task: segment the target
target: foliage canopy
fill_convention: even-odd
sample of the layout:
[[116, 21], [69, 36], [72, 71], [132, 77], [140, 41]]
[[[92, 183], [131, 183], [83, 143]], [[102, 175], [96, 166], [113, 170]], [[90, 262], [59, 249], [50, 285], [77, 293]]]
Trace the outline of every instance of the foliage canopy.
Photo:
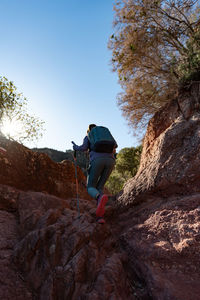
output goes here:
[[135, 176], [139, 167], [141, 154], [142, 150], [142, 146], [137, 146], [139, 147], [135, 147], [125, 148], [121, 149], [117, 155], [116, 164], [114, 171], [113, 171], [108, 180], [106, 184], [106, 186], [111, 193], [115, 194], [122, 190], [124, 183], [130, 178]]
[[0, 77], [0, 128], [4, 125], [5, 120], [16, 123], [19, 122], [22, 124], [20, 131], [17, 136], [12, 136], [10, 135], [6, 137], [13, 138], [19, 142], [37, 140], [42, 136], [44, 122], [38, 118], [30, 115], [27, 111], [27, 100], [22, 94], [17, 92], [17, 89], [13, 82], [4, 77]]
[[194, 79], [200, 80], [200, 16], [199, 1], [194, 0], [117, 0], [114, 7], [115, 12], [114, 25], [114, 32], [109, 41], [109, 47], [112, 51], [112, 62], [113, 70], [118, 72], [119, 79], [122, 87], [122, 92], [118, 97], [119, 104], [125, 117], [129, 120], [130, 125], [138, 129], [144, 126], [150, 118], [160, 107], [173, 98], [180, 85]]

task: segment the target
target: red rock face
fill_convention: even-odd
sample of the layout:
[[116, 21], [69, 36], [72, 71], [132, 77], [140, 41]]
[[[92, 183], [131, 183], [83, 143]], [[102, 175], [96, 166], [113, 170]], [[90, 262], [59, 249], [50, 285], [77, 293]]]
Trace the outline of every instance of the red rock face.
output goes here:
[[172, 299], [179, 299], [184, 300], [199, 299], [200, 261], [199, 257], [200, 243], [200, 194], [181, 197], [170, 197], [165, 199], [156, 197], [147, 198], [142, 204], [127, 210], [118, 208], [112, 203], [107, 206], [105, 217], [107, 223], [102, 225], [95, 223], [95, 203], [87, 200], [80, 200], [80, 209], [81, 215], [78, 219], [75, 200], [64, 200], [60, 198], [38, 192], [26, 192], [0, 185], [0, 203], [1, 207], [0, 216], [1, 227], [0, 252], [1, 276], [6, 279], [0, 282], [0, 299], [90, 299], [134, 299], [144, 300], [153, 299], [159, 300]]
[[[73, 163], [69, 161], [65, 161], [58, 163], [53, 162], [46, 154], [34, 152], [18, 143], [6, 140], [7, 139], [0, 138], [0, 144], [7, 150], [7, 154], [0, 153], [0, 183], [15, 187], [25, 191], [29, 190], [38, 191], [51, 194], [63, 198], [70, 198], [76, 196], [76, 190], [75, 167]], [[79, 187], [79, 196], [86, 199], [89, 199], [86, 189], [86, 179], [79, 167], [77, 168]]]
[[[78, 219], [75, 200], [64, 200], [57, 197], [37, 192], [23, 192], [7, 186], [0, 185], [0, 192], [1, 196], [0, 200], [2, 217], [0, 212], [0, 220], [3, 225], [3, 236], [8, 239], [7, 244], [3, 244], [4, 240], [0, 238], [0, 256], [1, 258], [5, 250], [8, 258], [7, 265], [8, 272], [1, 268], [2, 278], [7, 275], [4, 285], [0, 282], [0, 298], [3, 299], [12, 299], [14, 293], [22, 295], [13, 299], [92, 299], [136, 299], [132, 293], [127, 275], [123, 265], [126, 260], [126, 255], [122, 253], [116, 243], [116, 236], [112, 234], [112, 229], [110, 225], [99, 225], [95, 220], [96, 203], [88, 200], [80, 200], [80, 211], [81, 215]], [[113, 211], [112, 207], [107, 207], [107, 217], [112, 215]], [[18, 285], [13, 290], [9, 291], [9, 286], [15, 284], [18, 278]]]
[[196, 83], [187, 91], [180, 93], [177, 99], [168, 104], [155, 114], [149, 123], [144, 141], [140, 167], [136, 176], [128, 181], [119, 200], [125, 204], [139, 201], [139, 195], [146, 193], [159, 193], [163, 196], [167, 196], [175, 194], [184, 194], [200, 191], [200, 84]]
[[129, 257], [130, 261], [129, 267], [133, 272], [136, 271], [139, 278], [143, 278], [149, 293], [150, 299], [156, 299], [160, 300], [169, 299], [187, 300], [194, 299], [200, 299], [200, 288], [199, 284], [200, 274], [200, 257], [199, 253], [200, 247], [200, 194], [195, 194], [190, 196], [174, 197], [166, 198], [163, 202], [163, 198], [152, 197], [146, 198], [146, 202], [138, 206], [126, 213], [123, 217], [127, 216], [127, 220], [132, 220], [130, 227], [121, 237], [121, 241], [122, 247]]

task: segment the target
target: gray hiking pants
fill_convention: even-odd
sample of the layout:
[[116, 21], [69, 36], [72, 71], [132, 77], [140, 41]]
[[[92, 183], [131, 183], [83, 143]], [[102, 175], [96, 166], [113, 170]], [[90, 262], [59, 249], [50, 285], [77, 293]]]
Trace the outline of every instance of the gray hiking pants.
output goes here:
[[92, 161], [91, 161], [88, 172], [87, 183], [87, 190], [89, 194], [92, 198], [96, 198], [99, 194], [103, 193], [103, 188], [113, 169], [115, 164], [115, 160], [113, 158], [107, 157], [99, 157], [101, 158], [97, 158]]

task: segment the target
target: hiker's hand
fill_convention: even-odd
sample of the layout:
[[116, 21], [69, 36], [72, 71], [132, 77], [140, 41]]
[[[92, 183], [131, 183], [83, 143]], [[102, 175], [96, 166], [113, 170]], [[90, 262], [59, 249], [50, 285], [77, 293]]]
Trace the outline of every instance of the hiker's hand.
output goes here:
[[76, 144], [72, 141], [73, 146], [73, 150], [77, 150], [75, 149], [76, 145]]

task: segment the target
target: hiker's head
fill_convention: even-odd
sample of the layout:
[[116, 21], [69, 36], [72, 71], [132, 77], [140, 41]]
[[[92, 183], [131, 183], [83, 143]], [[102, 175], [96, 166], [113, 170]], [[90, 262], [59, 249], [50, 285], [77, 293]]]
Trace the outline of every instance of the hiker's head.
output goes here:
[[94, 124], [90, 124], [88, 128], [87, 133], [89, 133], [92, 129], [93, 128], [97, 126]]

